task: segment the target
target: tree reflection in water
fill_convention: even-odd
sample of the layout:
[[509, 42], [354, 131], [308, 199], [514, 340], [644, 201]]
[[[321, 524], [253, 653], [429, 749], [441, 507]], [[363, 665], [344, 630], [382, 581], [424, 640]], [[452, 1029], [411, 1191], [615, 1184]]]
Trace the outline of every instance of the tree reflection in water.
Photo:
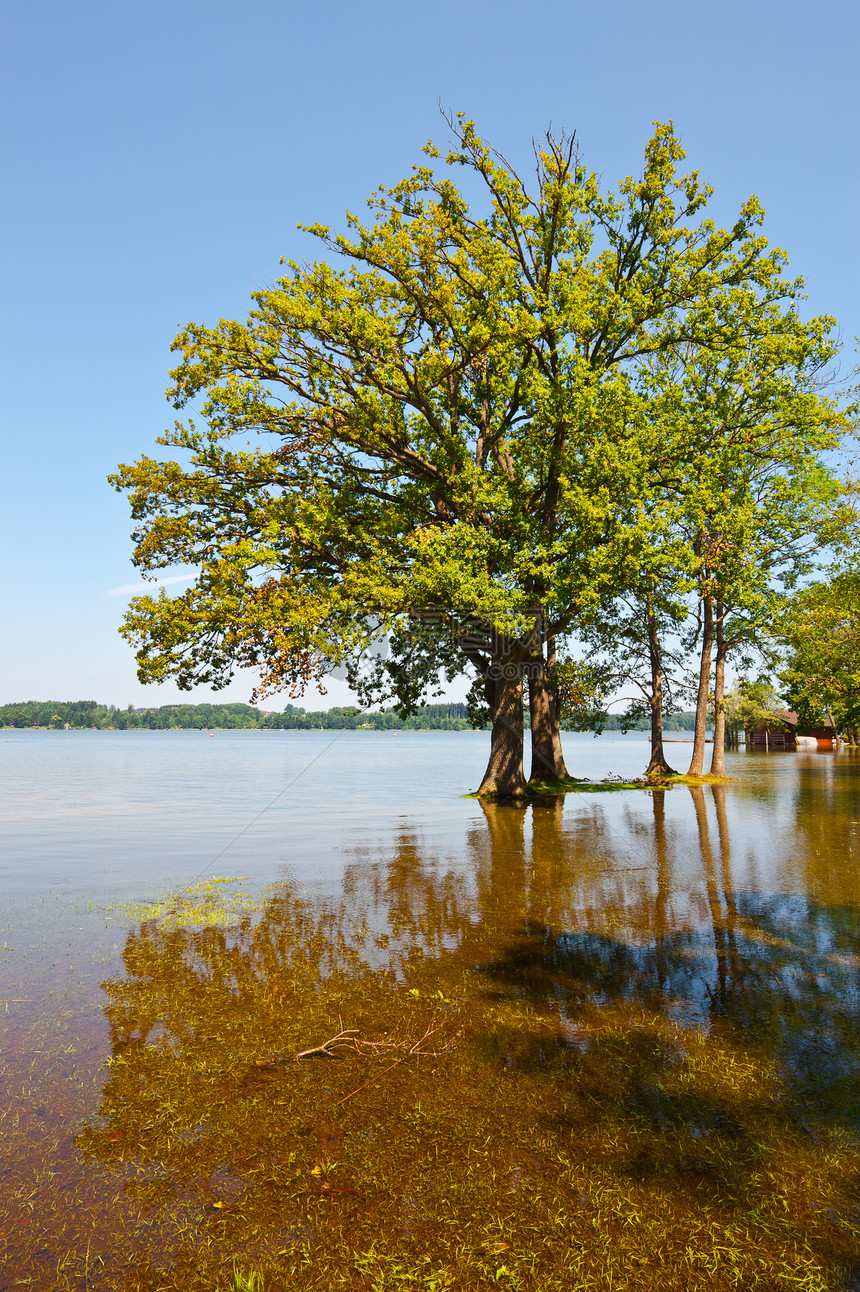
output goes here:
[[[524, 928], [483, 967], [486, 974], [509, 992], [576, 1019], [586, 1007], [623, 1006], [657, 1012], [675, 1022], [707, 1029], [769, 1055], [778, 1063], [787, 1095], [801, 1118], [822, 1117], [856, 1129], [860, 1115], [860, 1054], [857, 1004], [860, 984], [860, 922], [856, 905], [825, 905], [804, 894], [766, 894], [734, 891], [725, 785], [709, 789], [716, 821], [716, 847], [704, 788], [688, 787], [694, 806], [701, 877], [699, 912], [707, 910], [707, 921], [689, 919], [697, 904], [673, 890], [671, 848], [666, 829], [664, 793], [653, 793], [652, 867], [625, 873], [624, 856], [611, 871], [615, 886], [599, 917], [594, 897], [595, 875], [566, 875], [562, 883], [547, 885], [545, 876], [557, 877], [567, 843], [554, 814], [536, 810], [532, 841], [531, 875], [542, 877], [524, 900]], [[492, 813], [488, 808], [488, 830], [498, 856], [510, 856]], [[613, 936], [597, 931], [600, 922], [614, 926]], [[544, 922], [534, 916], [539, 910], [551, 917]], [[519, 874], [511, 882], [512, 893], [520, 882]], [[613, 842], [602, 835], [607, 852]]]
[[[127, 936], [124, 976], [105, 983], [113, 1055], [100, 1113], [78, 1140], [103, 1184], [102, 1220], [89, 1235], [101, 1262], [130, 1288], [210, 1288], [234, 1260], [267, 1272], [270, 1287], [518, 1287], [543, 1292], [572, 1288], [834, 1287], [856, 1259], [857, 998], [860, 939], [856, 908], [789, 893], [736, 892], [726, 790], [691, 788], [691, 831], [669, 818], [662, 791], [613, 818], [599, 802], [553, 802], [527, 809], [488, 804], [462, 855], [431, 848], [406, 827], [390, 847], [355, 857], [338, 898], [315, 902], [285, 888], [232, 929], [168, 930], [151, 920]], [[370, 1039], [414, 1037], [435, 1026], [445, 1053], [381, 1069], [373, 1060], [296, 1062], [292, 1055], [331, 1036], [341, 1023]]]

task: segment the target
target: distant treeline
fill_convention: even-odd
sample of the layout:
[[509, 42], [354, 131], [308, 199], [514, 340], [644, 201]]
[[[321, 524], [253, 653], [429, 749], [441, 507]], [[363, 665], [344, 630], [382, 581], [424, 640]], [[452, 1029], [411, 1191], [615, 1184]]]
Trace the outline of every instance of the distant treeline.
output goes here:
[[[665, 733], [684, 731], [693, 731], [695, 727], [695, 712], [676, 712], [663, 715], [663, 728]], [[650, 731], [650, 718], [641, 718], [632, 723], [623, 724], [621, 718], [615, 715], [609, 715], [605, 721], [603, 729], [607, 731], [633, 730], [638, 731]]]
[[287, 705], [283, 712], [267, 712], [243, 703], [167, 705], [156, 708], [118, 708], [93, 701], [30, 701], [0, 706], [0, 726], [20, 728], [34, 727], [52, 729], [175, 729], [316, 729], [469, 730], [465, 704], [456, 703], [428, 705], [406, 720], [390, 712], [366, 713], [352, 707], [336, 707], [322, 712], [308, 712], [303, 708]]
[[[334, 707], [328, 710], [308, 712], [303, 708], [288, 704], [282, 712], [267, 712], [243, 703], [167, 705], [156, 708], [122, 709], [92, 701], [29, 701], [0, 706], [0, 727], [70, 729], [253, 729], [276, 730], [342, 729], [411, 730], [466, 730], [470, 728], [465, 703], [428, 704], [405, 720], [393, 712], [366, 712], [350, 707]], [[694, 713], [676, 713], [665, 716], [664, 727], [667, 732], [693, 730]], [[612, 714], [606, 720], [604, 730], [617, 731], [622, 729], [621, 719]], [[633, 730], [648, 730], [648, 719], [642, 719], [633, 725]]]

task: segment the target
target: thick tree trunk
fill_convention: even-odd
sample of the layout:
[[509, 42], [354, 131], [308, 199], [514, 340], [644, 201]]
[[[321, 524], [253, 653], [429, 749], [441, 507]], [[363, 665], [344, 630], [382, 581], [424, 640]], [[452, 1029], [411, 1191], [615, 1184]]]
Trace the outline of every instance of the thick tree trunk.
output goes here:
[[651, 724], [651, 755], [646, 774], [646, 779], [659, 779], [676, 774], [664, 756], [662, 710], [663, 706], [662, 683], [662, 657], [657, 629], [656, 619], [649, 604], [647, 624], [651, 674], [650, 716]]
[[478, 794], [492, 799], [521, 800], [529, 798], [523, 773], [523, 665], [509, 659], [494, 666], [500, 675], [487, 683], [487, 691], [492, 713], [492, 727], [490, 756]]
[[710, 774], [714, 776], [725, 776], [725, 708], [724, 704], [725, 682], [725, 665], [727, 650], [722, 620], [723, 606], [717, 602], [716, 628], [716, 648], [714, 690], [714, 708], [715, 718], [714, 723], [713, 746]]
[[702, 645], [699, 682], [697, 700], [693, 754], [687, 775], [700, 776], [703, 770], [706, 738], [707, 712], [711, 667], [711, 659], [713, 636], [713, 609], [710, 597], [706, 595], [703, 600]]
[[[565, 766], [561, 744], [558, 708], [554, 692], [547, 675], [547, 668], [542, 653], [533, 657], [528, 663], [528, 679], [531, 737], [531, 760], [530, 781], [547, 781], [567, 779], [568, 774]], [[549, 654], [554, 655], [552, 647]]]

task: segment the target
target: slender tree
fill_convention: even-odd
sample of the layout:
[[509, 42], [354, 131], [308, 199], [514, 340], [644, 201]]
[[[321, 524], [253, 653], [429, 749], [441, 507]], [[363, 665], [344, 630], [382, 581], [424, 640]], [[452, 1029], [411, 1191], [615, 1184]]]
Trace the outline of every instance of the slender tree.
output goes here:
[[714, 669], [715, 736], [711, 774], [724, 775], [723, 699], [726, 662], [731, 652], [772, 651], [784, 595], [813, 568], [818, 552], [852, 522], [841, 483], [822, 455], [838, 447], [852, 425], [853, 410], [822, 389], [836, 351], [832, 318], [822, 317], [803, 322], [793, 305], [763, 301], [746, 285], [714, 295], [708, 307], [731, 341], [723, 347], [684, 347], [649, 360], [646, 377], [649, 417], [666, 432], [668, 457], [676, 472], [668, 487], [675, 500], [673, 520], [684, 543], [697, 605], [693, 638], [700, 650], [694, 747], [688, 774], [703, 774], [707, 713]]
[[650, 731], [650, 758], [645, 774], [648, 779], [659, 780], [677, 774], [667, 761], [664, 748], [663, 723], [664, 714], [679, 709], [678, 697], [687, 691], [689, 684], [684, 654], [679, 643], [671, 642], [682, 630], [688, 608], [680, 596], [684, 578], [679, 570], [669, 570], [665, 564], [661, 567], [662, 583], [653, 569], [643, 576], [640, 586], [615, 599], [583, 629], [582, 636], [604, 662], [615, 691], [635, 688], [632, 696], [616, 697], [615, 702], [628, 701], [623, 721], [632, 725], [638, 718], [647, 717]]
[[713, 640], [713, 603], [710, 595], [706, 592], [700, 602], [700, 636], [701, 646], [699, 660], [699, 671], [696, 698], [693, 750], [687, 776], [701, 776], [703, 771], [706, 737], [707, 710], [710, 686]]

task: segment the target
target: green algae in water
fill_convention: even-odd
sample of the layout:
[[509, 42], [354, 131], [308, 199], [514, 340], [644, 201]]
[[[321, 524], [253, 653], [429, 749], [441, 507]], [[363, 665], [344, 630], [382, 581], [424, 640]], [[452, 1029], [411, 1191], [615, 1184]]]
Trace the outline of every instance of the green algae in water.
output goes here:
[[248, 876], [211, 878], [149, 903], [132, 903], [108, 909], [111, 915], [132, 921], [155, 921], [164, 929], [227, 927], [234, 925], [244, 916], [262, 910], [263, 904], [259, 897], [242, 891], [223, 887], [248, 881]]

